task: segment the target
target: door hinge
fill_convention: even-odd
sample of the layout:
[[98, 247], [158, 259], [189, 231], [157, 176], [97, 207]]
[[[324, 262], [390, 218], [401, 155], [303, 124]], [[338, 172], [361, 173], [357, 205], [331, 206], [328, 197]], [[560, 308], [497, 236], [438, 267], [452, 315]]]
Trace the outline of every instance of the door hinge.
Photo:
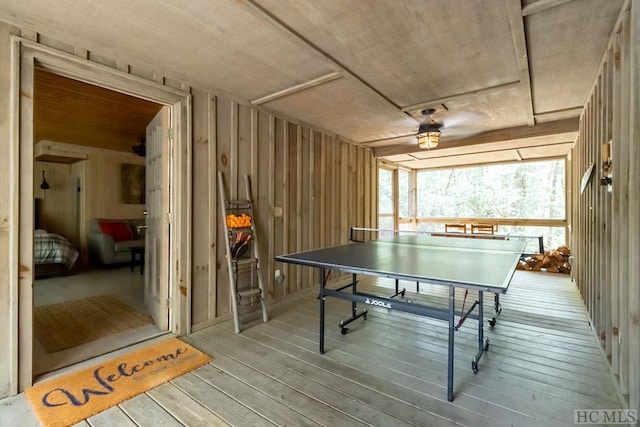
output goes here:
[[171, 309], [173, 308], [172, 303], [172, 298], [167, 298], [165, 301], [165, 305], [166, 309]]
[[166, 139], [170, 141], [172, 141], [174, 137], [174, 128], [171, 127], [166, 129]]
[[172, 224], [173, 222], [173, 217], [172, 212], [171, 214], [170, 212], [166, 214], [166, 219], [168, 224]]

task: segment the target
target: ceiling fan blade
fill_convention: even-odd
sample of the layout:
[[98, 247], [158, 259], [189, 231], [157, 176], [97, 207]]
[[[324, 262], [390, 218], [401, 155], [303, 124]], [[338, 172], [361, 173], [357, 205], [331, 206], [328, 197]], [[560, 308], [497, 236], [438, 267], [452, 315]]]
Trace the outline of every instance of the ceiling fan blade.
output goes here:
[[468, 127], [471, 126], [476, 126], [481, 127], [483, 123], [487, 122], [491, 118], [485, 113], [465, 111], [459, 111], [457, 112], [450, 112], [449, 114], [443, 115], [442, 120], [446, 128], [452, 128], [462, 126]]

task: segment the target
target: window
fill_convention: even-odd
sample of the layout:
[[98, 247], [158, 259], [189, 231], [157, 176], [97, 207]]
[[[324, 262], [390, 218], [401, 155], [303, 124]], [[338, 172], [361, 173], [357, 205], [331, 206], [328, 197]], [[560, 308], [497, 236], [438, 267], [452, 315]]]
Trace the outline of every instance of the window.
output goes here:
[[424, 218], [432, 217], [465, 218], [565, 219], [565, 163], [563, 159], [537, 162], [522, 162], [510, 164], [491, 165], [443, 170], [426, 170], [417, 172], [417, 216]]
[[[444, 231], [444, 219], [451, 219], [457, 222], [487, 221], [498, 225], [498, 234], [534, 236], [543, 235], [545, 247], [552, 248], [566, 244], [565, 159], [554, 159], [541, 161], [477, 166], [464, 168], [418, 171], [416, 180], [417, 192], [417, 230], [426, 232], [435, 231]], [[538, 252], [536, 239], [532, 240], [526, 252]]]
[[378, 197], [378, 212], [379, 216], [378, 223], [378, 229], [393, 230], [395, 227], [394, 192], [394, 178], [393, 180], [394, 171], [387, 169], [379, 168], [378, 189], [379, 194]]
[[409, 183], [410, 175], [409, 171], [402, 169], [398, 169], [398, 211], [399, 218], [407, 218], [410, 216], [409, 193]]

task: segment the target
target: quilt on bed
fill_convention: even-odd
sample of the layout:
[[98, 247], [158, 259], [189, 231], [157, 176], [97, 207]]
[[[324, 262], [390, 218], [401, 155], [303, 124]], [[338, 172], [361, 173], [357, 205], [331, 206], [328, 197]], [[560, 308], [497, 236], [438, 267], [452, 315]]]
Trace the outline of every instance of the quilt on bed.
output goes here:
[[62, 264], [71, 269], [78, 258], [79, 252], [71, 246], [70, 242], [64, 237], [53, 233], [48, 233], [36, 232], [34, 235], [34, 262], [36, 265], [41, 264]]

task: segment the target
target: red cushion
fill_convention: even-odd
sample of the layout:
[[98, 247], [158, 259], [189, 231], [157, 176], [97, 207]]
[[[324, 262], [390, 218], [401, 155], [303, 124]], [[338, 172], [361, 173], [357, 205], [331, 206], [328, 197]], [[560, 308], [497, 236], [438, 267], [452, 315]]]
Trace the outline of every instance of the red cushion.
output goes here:
[[134, 239], [131, 231], [124, 223], [120, 222], [99, 222], [99, 226], [103, 233], [108, 234], [112, 236], [115, 242], [124, 241]]

